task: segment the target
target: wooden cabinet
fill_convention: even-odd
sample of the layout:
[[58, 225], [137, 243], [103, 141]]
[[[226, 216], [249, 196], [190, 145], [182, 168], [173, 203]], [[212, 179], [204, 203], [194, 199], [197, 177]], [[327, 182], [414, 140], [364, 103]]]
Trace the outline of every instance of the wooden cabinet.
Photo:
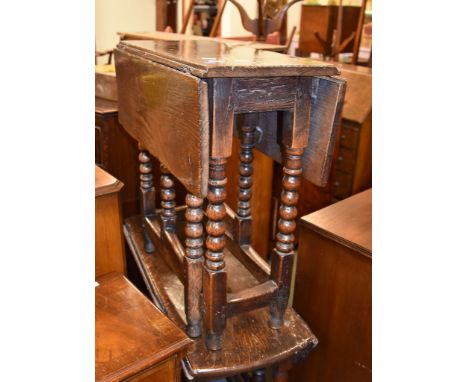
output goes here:
[[344, 64], [337, 64], [341, 71], [341, 75], [347, 82], [347, 90], [343, 107], [341, 127], [337, 144], [337, 151], [331, 178], [331, 189], [333, 201], [341, 200], [371, 187], [372, 182], [372, 69]]
[[292, 371], [292, 380], [308, 382], [362, 382], [371, 381], [372, 315], [372, 234], [372, 191], [368, 190], [301, 218], [300, 225], [298, 259], [294, 301], [293, 306], [317, 335], [320, 343], [309, 358]]
[[169, 382], [181, 380], [180, 361], [185, 354], [187, 347], [192, 341], [145, 297], [121, 274], [113, 273], [98, 278], [95, 294], [95, 381], [100, 382]]
[[120, 202], [120, 191], [124, 185], [120, 181], [109, 174], [99, 167], [95, 165], [95, 271], [96, 277], [111, 272], [118, 272], [125, 273], [126, 266], [122, 228], [122, 220]]

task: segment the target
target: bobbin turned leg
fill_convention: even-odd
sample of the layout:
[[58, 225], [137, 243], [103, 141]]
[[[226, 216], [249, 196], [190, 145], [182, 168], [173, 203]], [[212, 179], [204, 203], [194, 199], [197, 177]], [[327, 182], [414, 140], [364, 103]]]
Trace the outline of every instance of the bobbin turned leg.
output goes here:
[[153, 184], [152, 165], [149, 153], [140, 146], [139, 160], [140, 162], [139, 168], [140, 176], [140, 208], [142, 217], [142, 221], [144, 240], [144, 247], [146, 252], [151, 253], [155, 252], [155, 247], [147, 232], [143, 221], [145, 217], [156, 215], [155, 206], [155, 198], [156, 192]]
[[240, 128], [240, 156], [239, 173], [237, 214], [238, 224], [234, 233], [237, 242], [241, 245], [250, 244], [251, 230], [251, 208], [250, 201], [252, 196], [253, 170], [252, 162], [254, 157], [253, 150], [255, 139], [255, 126], [253, 118], [245, 118], [246, 124]]
[[276, 296], [272, 301], [270, 305], [270, 327], [278, 329], [283, 325], [283, 316], [288, 303], [294, 254], [294, 233], [296, 228], [297, 204], [299, 196], [298, 191], [300, 184], [300, 176], [302, 172], [302, 160], [303, 148], [286, 148], [283, 154], [283, 163], [284, 161], [282, 185], [281, 202], [279, 210], [278, 231], [276, 235], [276, 245], [272, 255], [271, 270], [271, 278], [278, 286], [278, 291]]
[[206, 243], [205, 262], [203, 276], [203, 290], [205, 309], [205, 315], [206, 345], [209, 350], [219, 350], [222, 346], [222, 333], [226, 324], [226, 308], [227, 304], [226, 297], [226, 279], [224, 255], [225, 239], [225, 220], [226, 210], [224, 204], [226, 197], [226, 191], [225, 186], [227, 182], [225, 171], [226, 158], [210, 158], [209, 168], [208, 193], [207, 197], [208, 201], [206, 212], [208, 220], [206, 227], [207, 234]]
[[203, 224], [202, 222], [204, 214], [202, 209], [203, 199], [194, 195], [189, 193], [185, 199], [187, 207], [185, 214], [186, 221], [185, 230], [186, 239], [185, 242], [186, 247], [185, 256], [185, 272], [186, 276], [185, 289], [185, 307], [187, 322], [187, 333], [190, 337], [195, 338], [201, 336], [201, 301], [202, 279], [202, 272], [204, 245], [203, 240]]
[[161, 188], [160, 192], [161, 198], [161, 206], [162, 208], [161, 217], [163, 224], [163, 226], [166, 231], [175, 232], [176, 226], [176, 209], [175, 211], [176, 204], [175, 200], [174, 177], [163, 164], [161, 164], [160, 167], [161, 174], [160, 179], [160, 184]]

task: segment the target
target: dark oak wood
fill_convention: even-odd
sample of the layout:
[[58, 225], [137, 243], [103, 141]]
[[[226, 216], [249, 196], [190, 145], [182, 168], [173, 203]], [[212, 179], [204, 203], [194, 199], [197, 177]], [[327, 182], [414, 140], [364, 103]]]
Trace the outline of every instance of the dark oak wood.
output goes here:
[[111, 272], [116, 272], [125, 273], [126, 267], [124, 245], [122, 230], [122, 220], [120, 200], [120, 191], [124, 185], [118, 180], [97, 166], [95, 166], [95, 273], [96, 277]]
[[[257, 49], [242, 45], [230, 46], [222, 42], [210, 39], [206, 40], [191, 40], [176, 41], [160, 40], [121, 41], [115, 50], [119, 52], [144, 56], [148, 59], [191, 74], [201, 78], [226, 77], [269, 77], [292, 76], [328, 76], [340, 74], [334, 65], [306, 58], [288, 56], [274, 52]], [[117, 76], [119, 74], [117, 64]]]
[[[293, 265], [298, 193], [304, 152], [312, 146], [312, 179], [319, 183], [328, 177], [330, 137], [334, 136], [344, 88], [342, 80], [322, 76], [338, 74], [334, 66], [307, 59], [300, 59], [240, 46], [232, 47], [217, 41], [197, 40], [172, 41], [124, 40], [115, 50], [118, 85], [119, 117], [125, 128], [140, 142], [141, 148], [161, 159], [161, 184], [162, 210], [143, 208], [143, 217], [127, 220], [125, 230], [128, 243], [156, 304], [197, 339], [195, 352], [188, 356], [187, 374], [196, 377], [225, 376], [267, 366], [306, 354], [314, 345], [312, 333], [301, 326], [291, 328], [289, 320], [296, 314], [288, 308]], [[280, 157], [284, 164], [283, 198], [279, 213], [277, 240], [271, 269], [252, 247], [250, 240], [250, 218], [251, 168], [253, 145], [262, 140], [261, 113], [273, 113], [277, 118], [271, 126], [262, 126], [266, 130], [275, 130], [274, 136], [266, 134], [268, 146], [280, 144]], [[232, 343], [239, 347], [238, 338], [229, 338], [233, 323], [245, 321], [255, 311], [265, 318], [261, 325], [279, 333], [291, 329], [291, 340], [282, 339], [286, 348], [270, 344], [262, 360], [250, 353], [259, 351], [251, 348], [241, 355], [241, 365], [231, 363]], [[240, 130], [241, 147], [238, 208], [235, 213], [226, 206], [226, 163], [232, 152], [235, 114], [246, 113]], [[186, 186], [190, 194], [188, 207], [175, 208], [174, 175]], [[204, 263], [200, 281], [199, 249], [203, 231], [200, 209], [204, 196], [207, 200], [204, 224], [206, 230]], [[234, 337], [257, 336], [260, 342], [266, 333], [253, 333], [254, 326], [243, 325]], [[222, 363], [213, 366], [213, 354], [217, 354]], [[283, 381], [287, 373], [285, 367], [277, 377]], [[148, 241], [155, 246], [148, 252]], [[185, 213], [186, 220], [178, 221]], [[147, 189], [152, 189], [148, 179]]]
[[[334, 147], [344, 96], [346, 89], [346, 83], [342, 79], [326, 77], [315, 77], [312, 81], [312, 85], [310, 91], [312, 100], [310, 120], [310, 125], [308, 131], [308, 137], [302, 139], [308, 139], [308, 143], [305, 149], [303, 163], [304, 161], [303, 177], [315, 184], [323, 187], [328, 181], [332, 163]], [[262, 137], [256, 145], [257, 148], [271, 157], [276, 161], [282, 163], [281, 143], [277, 139], [278, 134], [277, 127], [277, 120], [283, 116], [273, 113], [262, 113], [259, 124], [262, 132]]]
[[206, 41], [217, 41], [223, 43], [224, 45], [233, 47], [242, 45], [243, 46], [247, 46], [256, 49], [272, 51], [281, 53], [284, 52], [285, 46], [281, 45], [265, 43], [253, 41], [244, 41], [235, 39], [219, 38], [211, 38], [195, 35], [188, 35], [175, 33], [155, 32], [146, 32], [142, 33], [128, 32], [119, 32], [120, 40], [158, 40], [181, 41], [197, 40]]
[[307, 360], [292, 370], [292, 379], [299, 382], [340, 381], [360, 382], [371, 381], [372, 358], [371, 354], [372, 342], [372, 325], [371, 321], [372, 307], [372, 191], [368, 190], [306, 216], [301, 219], [296, 288], [307, 293], [295, 293], [294, 306], [320, 339], [320, 344]]
[[[268, 323], [269, 309], [265, 307], [231, 317], [227, 320], [223, 338], [223, 346], [222, 350], [214, 352], [206, 348], [204, 335], [196, 339], [193, 346], [188, 350], [187, 357], [184, 363], [188, 373], [196, 379], [202, 380], [224, 376], [235, 375], [248, 371], [269, 366], [290, 358], [301, 358], [307, 356], [312, 349], [319, 342], [298, 314], [292, 308], [287, 308], [284, 317], [284, 325], [278, 330], [270, 328]], [[184, 285], [170, 269], [167, 264], [159, 253], [149, 254], [144, 251], [143, 232], [137, 216], [126, 220], [124, 228], [125, 235], [134, 255], [142, 270], [147, 287], [152, 291], [152, 298], [156, 305], [161, 305], [169, 318], [181, 328], [186, 328], [186, 315], [184, 309]], [[224, 251], [227, 277], [227, 295], [233, 298], [244, 289], [261, 285], [228, 249]], [[227, 236], [226, 241], [232, 240]]]
[[96, 381], [100, 382], [123, 381], [144, 381], [161, 382], [180, 381], [180, 361], [192, 341], [148, 300], [126, 279], [121, 274], [111, 273], [97, 279], [95, 302], [95, 363]]
[[[119, 52], [116, 56], [116, 66], [118, 78], [119, 104], [119, 120], [128, 132], [138, 141], [144, 143], [146, 149], [150, 151], [153, 155], [157, 153], [158, 158], [179, 181], [193, 194], [202, 195], [206, 194], [208, 169], [208, 105], [207, 84], [197, 78], [147, 60], [143, 60], [125, 52]], [[173, 151], [175, 146], [185, 155], [178, 155]]]

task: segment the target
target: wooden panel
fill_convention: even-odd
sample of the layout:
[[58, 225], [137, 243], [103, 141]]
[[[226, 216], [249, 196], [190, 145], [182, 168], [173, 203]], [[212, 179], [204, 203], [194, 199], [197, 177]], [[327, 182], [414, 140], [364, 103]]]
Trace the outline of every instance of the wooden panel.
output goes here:
[[221, 42], [209, 39], [210, 40], [189, 40], [177, 41], [157, 40], [121, 41], [117, 47], [117, 51], [125, 51], [177, 69], [185, 71], [199, 77], [267, 77], [290, 76], [327, 76], [340, 74], [335, 66], [331, 64], [306, 58], [294, 57], [274, 52], [256, 49], [243, 45], [229, 46]]
[[340, 171], [335, 171], [333, 176], [332, 193], [334, 197], [342, 199], [347, 197], [350, 195], [352, 188], [352, 174], [345, 173]]
[[126, 269], [123, 237], [122, 230], [122, 220], [120, 212], [119, 194], [114, 193], [112, 194], [100, 196], [95, 198], [95, 273], [96, 277], [110, 272], [116, 272], [125, 273]]
[[342, 117], [347, 120], [362, 124], [368, 118], [372, 108], [372, 74], [345, 67], [341, 64], [341, 77], [345, 79], [347, 83], [347, 90], [343, 107]]
[[354, 169], [355, 155], [355, 154], [354, 150], [352, 150], [345, 148], [340, 148], [335, 164], [335, 168], [341, 171], [352, 174]]
[[178, 357], [174, 356], [161, 363], [142, 372], [135, 376], [125, 380], [125, 382], [177, 382], [180, 380], [180, 376], [181, 372], [180, 367], [177, 363], [179, 361]]
[[207, 84], [187, 74], [154, 63], [144, 59], [132, 56], [120, 50], [116, 50], [115, 59], [118, 78], [119, 114], [119, 119], [126, 130], [152, 154], [158, 158], [169, 170], [176, 177], [180, 180], [191, 193], [201, 196], [206, 196], [208, 175], [208, 93]]
[[345, 121], [343, 121], [340, 134], [340, 145], [347, 148], [353, 149], [357, 148], [359, 137], [359, 131], [358, 127], [352, 126], [351, 126]]
[[98, 166], [95, 166], [95, 197], [100, 196], [112, 193], [118, 192], [124, 185], [117, 179], [115, 177], [108, 173]]
[[[304, 152], [303, 161], [303, 177], [306, 179], [319, 186], [324, 186], [327, 182], [329, 177], [333, 156], [337, 130], [345, 89], [345, 82], [339, 78], [325, 77], [317, 77], [312, 79], [312, 107], [310, 119], [310, 124], [308, 144]], [[269, 112], [260, 114], [260, 126], [262, 130], [262, 137], [260, 142], [255, 146], [260, 150], [270, 156], [281, 164], [281, 151], [278, 141], [277, 113], [273, 112]]]
[[[362, 193], [360, 199], [353, 199], [360, 195], [343, 201], [307, 216], [301, 220], [300, 228], [296, 285], [296, 292], [293, 306], [306, 321], [321, 340], [319, 346], [305, 361], [294, 368], [291, 373], [291, 379], [297, 382], [320, 382], [324, 381], [337, 382], [370, 382], [372, 378], [372, 267], [371, 253], [363, 255], [361, 249], [364, 242], [367, 247], [371, 240], [371, 222], [367, 219], [371, 216], [370, 193]], [[335, 237], [325, 234], [315, 227], [319, 225], [333, 231]], [[336, 238], [341, 234], [345, 235], [340, 239]], [[349, 245], [342, 245], [346, 242], [355, 244]]]
[[95, 363], [96, 381], [101, 382], [120, 381], [133, 376], [180, 352], [184, 352], [191, 340], [162, 313], [128, 281], [121, 275], [114, 273], [96, 279], [99, 284], [96, 288], [95, 305]]
[[116, 272], [125, 273], [126, 268], [122, 228], [122, 221], [119, 192], [123, 185], [121, 182], [97, 166], [95, 166], [95, 271], [96, 277], [111, 272]]
[[372, 186], [372, 112], [361, 126], [359, 144], [358, 149], [352, 189], [353, 194], [364, 190]]
[[370, 256], [372, 252], [372, 237], [371, 233], [372, 223], [372, 190], [370, 189], [339, 202], [314, 213], [306, 216], [301, 219], [301, 224], [305, 225], [327, 237], [339, 242], [343, 245], [352, 247], [355, 250]]

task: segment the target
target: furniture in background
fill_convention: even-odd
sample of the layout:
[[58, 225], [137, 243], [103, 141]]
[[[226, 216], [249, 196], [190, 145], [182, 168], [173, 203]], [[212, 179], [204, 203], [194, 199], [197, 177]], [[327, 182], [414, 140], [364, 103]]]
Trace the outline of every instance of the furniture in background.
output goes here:
[[191, 340], [128, 281], [122, 274], [112, 273], [97, 278], [97, 284], [95, 288], [95, 382], [179, 382], [181, 378], [180, 362], [190, 344]]
[[337, 64], [342, 76], [347, 82], [347, 90], [343, 107], [341, 124], [338, 143], [338, 150], [333, 168], [331, 179], [333, 202], [346, 198], [371, 187], [372, 183], [372, 72], [369, 68], [344, 64]]
[[[339, 24], [339, 6], [333, 5], [324, 6], [320, 5], [302, 5], [299, 45], [295, 54], [299, 56], [309, 55], [313, 52], [322, 54], [326, 57], [333, 57], [340, 53], [353, 52], [354, 46], [353, 41], [361, 37], [355, 35], [358, 28], [360, 19], [361, 7], [347, 6], [342, 6], [342, 22]], [[334, 40], [334, 33], [341, 35], [336, 36]], [[339, 27], [342, 30], [338, 31]]]
[[[97, 66], [95, 73], [95, 163], [122, 181], [127, 186], [121, 191], [122, 211], [123, 218], [135, 215], [139, 212], [140, 199], [138, 190], [139, 182], [138, 165], [139, 167], [138, 155], [139, 151], [138, 144], [125, 130], [118, 121], [117, 86], [115, 71], [115, 66]], [[159, 166], [154, 166], [153, 175], [159, 179], [160, 174]], [[176, 189], [182, 189], [180, 183], [176, 181]], [[158, 163], [157, 159], [151, 158]], [[179, 202], [184, 201], [180, 198]]]
[[[333, 65], [250, 48], [244, 45], [232, 46], [213, 40], [175, 40], [172, 34], [167, 40], [121, 41], [115, 50], [118, 88], [119, 118], [122, 125], [140, 144], [140, 188], [142, 203], [141, 215], [127, 219], [124, 226], [125, 236], [156, 304], [195, 340], [184, 361], [187, 377], [200, 379], [231, 375], [275, 365], [274, 381], [284, 380], [288, 365], [306, 355], [317, 343], [316, 338], [288, 303], [294, 256], [294, 238], [297, 198], [301, 175], [317, 184], [326, 183], [331, 165], [331, 149], [337, 129], [337, 120], [343, 99], [344, 81], [333, 77], [338, 72]], [[251, 245], [251, 229], [252, 153], [254, 147], [284, 164], [283, 195], [280, 208], [276, 248], [273, 253], [271, 266], [262, 259]], [[236, 212], [226, 206], [226, 161], [230, 157], [234, 133], [241, 139], [238, 200]], [[150, 152], [162, 162], [160, 183], [161, 209], [156, 209]], [[187, 188], [186, 206], [176, 207], [174, 184], [175, 177]], [[234, 129], [235, 115], [243, 121], [239, 130]], [[206, 216], [202, 210], [207, 197]]]
[[111, 272], [118, 272], [125, 273], [126, 266], [122, 228], [122, 222], [120, 202], [120, 191], [123, 186], [121, 182], [97, 166], [95, 166], [95, 271], [96, 277]]
[[[341, 73], [340, 77], [347, 81], [340, 126], [335, 143], [330, 180], [324, 185], [319, 186], [305, 179], [302, 180], [299, 191], [301, 196], [297, 204], [298, 216], [302, 216], [326, 207], [335, 202], [371, 187], [372, 181], [372, 70], [366, 67], [335, 63]], [[261, 221], [268, 225], [268, 229], [263, 226], [255, 226], [252, 235], [252, 240], [261, 248], [267, 248], [259, 254], [267, 258], [269, 251], [274, 245], [277, 220], [276, 211], [281, 199], [282, 185], [282, 166], [267, 157], [261, 157], [261, 169], [253, 174], [253, 184], [259, 184], [269, 185], [268, 193], [264, 190], [252, 194], [251, 204], [255, 207], [255, 213], [261, 217]], [[228, 193], [231, 197], [227, 204], [232, 203], [232, 195], [236, 189], [237, 185], [229, 182], [227, 186]], [[228, 163], [228, 168], [232, 167], [235, 172], [234, 163]]]
[[370, 382], [372, 378], [372, 321], [372, 190], [367, 190], [300, 219], [300, 225], [296, 285], [297, 290], [303, 292], [295, 294], [293, 306], [317, 335], [320, 340], [320, 344], [307, 360], [297, 366], [292, 373], [293, 380], [299, 382], [319, 382], [323, 381], [336, 382]]

